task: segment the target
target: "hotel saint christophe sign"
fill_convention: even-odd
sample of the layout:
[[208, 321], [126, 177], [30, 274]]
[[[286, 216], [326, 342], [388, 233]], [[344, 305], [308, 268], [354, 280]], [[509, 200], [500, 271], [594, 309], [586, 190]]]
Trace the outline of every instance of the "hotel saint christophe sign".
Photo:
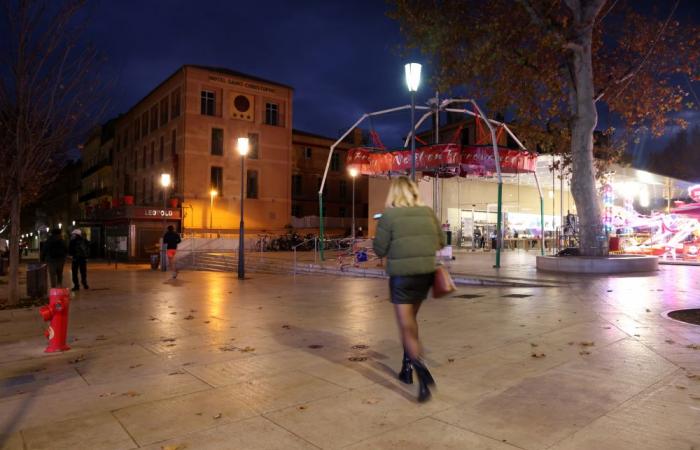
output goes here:
[[[231, 117], [235, 119], [250, 121], [254, 121], [255, 101], [255, 96], [242, 93], [232, 92], [229, 95], [231, 107]], [[250, 81], [240, 80], [218, 75], [209, 75], [209, 81], [214, 82], [223, 83], [228, 85], [241, 87], [265, 93], [275, 93], [274, 89]]]

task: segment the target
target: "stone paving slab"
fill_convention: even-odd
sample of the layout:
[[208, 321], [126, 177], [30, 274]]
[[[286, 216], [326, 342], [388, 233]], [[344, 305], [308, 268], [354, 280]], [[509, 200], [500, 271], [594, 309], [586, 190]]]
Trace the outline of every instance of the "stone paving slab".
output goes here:
[[[415, 386], [402, 385], [395, 377], [402, 353], [384, 280], [328, 276], [288, 276], [253, 274], [242, 283], [231, 273], [183, 272], [176, 281], [140, 266], [105, 267], [95, 263], [90, 267], [93, 290], [79, 292], [72, 297], [70, 323], [71, 352], [44, 355], [43, 325], [36, 309], [0, 312], [0, 449], [112, 448], [263, 449], [271, 448], [458, 449], [681, 449], [700, 448], [700, 358], [700, 327], [667, 320], [662, 314], [669, 309], [700, 306], [700, 268], [666, 265], [654, 276], [580, 277], [561, 279], [556, 287], [462, 287], [453, 298], [428, 301], [421, 310], [420, 325], [428, 362], [439, 385], [432, 401], [421, 406], [415, 402]], [[523, 267], [509, 269], [509, 276], [527, 277], [530, 269]]]

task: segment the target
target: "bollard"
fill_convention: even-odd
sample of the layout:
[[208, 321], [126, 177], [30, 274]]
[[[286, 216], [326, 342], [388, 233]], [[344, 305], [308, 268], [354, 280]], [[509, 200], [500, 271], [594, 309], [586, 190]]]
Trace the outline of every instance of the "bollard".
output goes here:
[[44, 321], [50, 321], [49, 326], [45, 332], [45, 334], [48, 339], [48, 344], [45, 350], [46, 353], [61, 351], [65, 351], [70, 349], [66, 342], [67, 338], [67, 332], [70, 294], [68, 288], [51, 288], [49, 296], [49, 305], [41, 307], [39, 311]]

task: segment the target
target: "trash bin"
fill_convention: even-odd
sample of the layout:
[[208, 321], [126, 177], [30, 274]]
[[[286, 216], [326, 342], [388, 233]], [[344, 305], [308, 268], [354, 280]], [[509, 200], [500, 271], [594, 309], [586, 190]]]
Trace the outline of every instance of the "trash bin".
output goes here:
[[160, 258], [158, 254], [151, 254], [150, 257], [150, 262], [152, 270], [157, 270], [159, 266]]
[[47, 296], [47, 268], [46, 264], [36, 263], [28, 264], [27, 271], [27, 296], [31, 298], [43, 298]]

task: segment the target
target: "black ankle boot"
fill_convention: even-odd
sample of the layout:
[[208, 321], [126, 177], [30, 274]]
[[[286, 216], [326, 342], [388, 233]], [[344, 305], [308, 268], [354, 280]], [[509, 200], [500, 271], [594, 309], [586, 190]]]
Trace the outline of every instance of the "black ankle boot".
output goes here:
[[400, 371], [398, 375], [398, 379], [402, 382], [406, 384], [413, 384], [413, 370], [411, 366], [411, 360], [405, 352], [404, 354], [402, 364]]
[[435, 385], [435, 382], [433, 378], [427, 368], [424, 364], [420, 359], [416, 359], [412, 361], [412, 365], [416, 372], [419, 382], [419, 390], [417, 398], [418, 402], [425, 402], [429, 400], [431, 396], [431, 393], [429, 387]]

